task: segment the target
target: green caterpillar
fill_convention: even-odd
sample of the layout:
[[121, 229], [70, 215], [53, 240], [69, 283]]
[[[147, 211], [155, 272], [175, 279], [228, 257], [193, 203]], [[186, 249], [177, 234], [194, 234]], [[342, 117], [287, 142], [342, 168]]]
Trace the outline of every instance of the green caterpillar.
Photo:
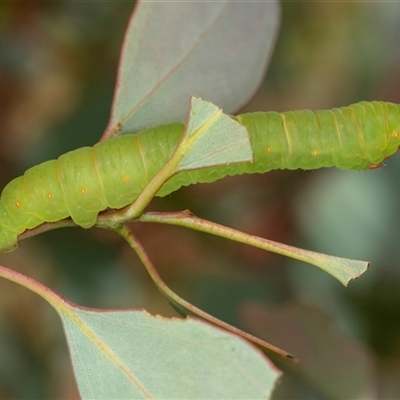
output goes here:
[[[184, 127], [182, 123], [173, 123], [110, 139], [90, 147], [81, 148], [63, 155], [56, 160], [48, 161], [27, 170], [24, 175], [13, 180], [3, 190], [0, 201], [0, 251], [10, 251], [16, 248], [18, 235], [45, 222], [54, 222], [70, 216], [77, 225], [88, 228], [95, 224], [98, 213], [106, 208], [119, 209], [133, 202], [155, 175], [169, 159], [180, 140]], [[377, 102], [362, 102], [351, 106], [324, 111], [266, 112], [244, 114], [233, 117], [248, 130], [253, 151], [253, 161], [181, 172], [170, 179], [161, 189], [157, 195], [164, 196], [186, 185], [202, 182], [212, 182], [225, 176], [247, 173], [262, 173], [275, 169], [312, 169], [335, 166], [342, 169], [360, 170], [379, 166], [382, 161], [396, 152], [400, 144], [400, 106], [391, 103]]]

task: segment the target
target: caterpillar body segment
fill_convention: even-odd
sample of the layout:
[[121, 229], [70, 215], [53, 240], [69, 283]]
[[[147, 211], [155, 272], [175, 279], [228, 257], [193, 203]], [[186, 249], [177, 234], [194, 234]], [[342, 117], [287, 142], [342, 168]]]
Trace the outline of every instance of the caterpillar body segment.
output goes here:
[[165, 126], [160, 126], [136, 135], [131, 134], [117, 137], [97, 144], [92, 147], [84, 147], [64, 154], [56, 160], [51, 160], [28, 169], [25, 174], [11, 181], [3, 190], [0, 201], [0, 251], [10, 251], [16, 248], [18, 235], [45, 222], [55, 222], [71, 216], [75, 223], [85, 228], [93, 227], [99, 212], [108, 208], [121, 208], [133, 202], [152, 178], [162, 167], [172, 154], [183, 132], [183, 124], [176, 123]]
[[268, 161], [264, 164], [269, 168], [274, 159], [274, 168], [285, 169], [312, 169], [334, 166], [338, 168], [359, 170], [368, 168], [370, 164], [377, 164], [397, 151], [400, 143], [400, 106], [389, 103], [377, 102], [363, 102], [349, 106], [325, 111], [312, 112], [308, 111], [286, 112], [279, 114], [270, 112], [239, 115], [237, 118], [240, 123], [246, 126], [251, 134], [251, 139], [257, 137], [257, 142], [253, 146], [255, 162], [263, 163], [265, 159], [265, 153], [269, 154]]
[[[16, 247], [18, 235], [45, 222], [55, 222], [70, 216], [75, 223], [89, 229], [96, 221], [98, 213], [106, 208], [119, 209], [133, 202], [159, 170], [166, 164], [178, 144], [185, 126], [179, 122], [144, 130], [138, 133], [116, 137], [89, 147], [80, 148], [63, 155], [56, 160], [50, 160], [27, 170], [24, 175], [13, 180], [3, 190], [0, 201], [0, 251], [11, 251]], [[274, 169], [314, 169], [333, 166], [343, 169], [362, 170], [382, 165], [382, 161], [396, 152], [400, 144], [400, 106], [391, 103], [377, 102], [362, 102], [351, 106], [322, 111], [259, 112], [239, 115], [234, 118], [248, 130], [253, 151], [253, 161], [211, 167], [197, 170], [180, 172], [169, 180], [156, 195], [164, 196], [186, 185], [204, 182], [212, 182], [225, 176], [247, 173], [264, 173]]]
[[248, 130], [253, 151], [253, 162], [239, 163], [212, 167], [189, 172], [182, 172], [171, 178], [157, 194], [161, 196], [167, 195], [185, 185], [215, 181], [225, 176], [247, 173], [263, 173], [276, 169], [316, 169], [324, 167], [336, 167], [341, 169], [360, 170], [372, 168], [381, 165], [382, 161], [397, 152], [400, 144], [400, 105], [381, 102], [362, 102], [345, 107], [312, 112], [308, 110], [282, 112], [259, 112], [243, 114], [233, 117]]

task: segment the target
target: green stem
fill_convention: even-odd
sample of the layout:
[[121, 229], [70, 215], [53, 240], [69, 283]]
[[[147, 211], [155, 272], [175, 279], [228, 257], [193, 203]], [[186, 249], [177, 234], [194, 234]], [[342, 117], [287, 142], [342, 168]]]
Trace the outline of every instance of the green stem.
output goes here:
[[54, 292], [50, 288], [39, 282], [14, 270], [7, 268], [3, 266], [0, 266], [0, 277], [1, 277], [18, 284], [30, 290], [38, 295], [48, 302], [51, 305], [59, 312], [64, 312], [65, 314], [69, 314], [69, 306], [70, 302]]
[[176, 173], [178, 165], [183, 156], [179, 150], [180, 145], [178, 147], [166, 164], [161, 168], [153, 178], [146, 186], [142, 192], [134, 202], [130, 205], [121, 210], [114, 213], [111, 218], [116, 223], [122, 223], [127, 220], [135, 219], [141, 214], [164, 184], [169, 179]]
[[337, 279], [346, 287], [349, 281], [356, 278], [368, 268], [369, 264], [368, 262], [357, 260], [351, 260], [324, 254], [298, 248], [266, 239], [244, 233], [236, 230], [198, 217], [187, 210], [186, 211], [166, 213], [154, 212], [144, 213], [138, 220], [142, 222], [161, 223], [180, 226], [207, 233], [249, 245], [255, 247], [299, 260], [317, 266]]

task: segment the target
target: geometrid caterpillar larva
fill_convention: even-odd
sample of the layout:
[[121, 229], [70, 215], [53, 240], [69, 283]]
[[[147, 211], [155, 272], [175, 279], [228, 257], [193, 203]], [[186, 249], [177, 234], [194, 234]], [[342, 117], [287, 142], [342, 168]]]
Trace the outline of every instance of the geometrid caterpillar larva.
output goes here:
[[[54, 222], [70, 216], [75, 223], [85, 228], [93, 226], [99, 212], [108, 208], [119, 209], [133, 202], [148, 183], [169, 159], [178, 143], [183, 131], [183, 124], [175, 123], [145, 130], [138, 133], [116, 137], [89, 147], [81, 148], [63, 155], [56, 160], [47, 161], [26, 171], [24, 175], [13, 180], [3, 190], [0, 202], [0, 251], [11, 251], [16, 247], [18, 234], [46, 222]], [[246, 173], [262, 173], [275, 169], [314, 169], [334, 166], [339, 168], [359, 170], [369, 168], [379, 164], [398, 150], [400, 143], [400, 106], [391, 103], [377, 102], [363, 102], [346, 107], [324, 111], [264, 112], [245, 114], [233, 117], [248, 130], [253, 151], [253, 161], [205, 168], [200, 170], [180, 172], [166, 183], [157, 195], [163, 196], [176, 190], [182, 186], [202, 182], [212, 182], [225, 176]]]

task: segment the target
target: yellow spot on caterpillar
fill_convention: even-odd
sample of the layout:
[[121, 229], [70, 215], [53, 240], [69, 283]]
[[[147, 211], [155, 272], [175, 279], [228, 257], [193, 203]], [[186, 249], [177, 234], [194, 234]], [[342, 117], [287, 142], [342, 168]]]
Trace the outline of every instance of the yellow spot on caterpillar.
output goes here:
[[48, 199], [51, 199], [53, 197], [52, 193], [48, 193], [47, 195]]
[[17, 200], [16, 202], [15, 200], [15, 205], [18, 207], [22, 206], [21, 205], [21, 203]]
[[85, 194], [86, 190], [85, 192], [85, 189], [81, 189], [81, 194]]
[[270, 147], [269, 146], [266, 150], [267, 153], [272, 153], [272, 148]]
[[392, 135], [394, 138], [398, 138], [399, 134], [397, 131], [393, 131], [392, 134]]
[[312, 152], [312, 156], [317, 156], [318, 155], [318, 151], [317, 150], [313, 150]]
[[128, 180], [129, 179], [125, 176], [122, 178], [123, 182], [127, 182]]

